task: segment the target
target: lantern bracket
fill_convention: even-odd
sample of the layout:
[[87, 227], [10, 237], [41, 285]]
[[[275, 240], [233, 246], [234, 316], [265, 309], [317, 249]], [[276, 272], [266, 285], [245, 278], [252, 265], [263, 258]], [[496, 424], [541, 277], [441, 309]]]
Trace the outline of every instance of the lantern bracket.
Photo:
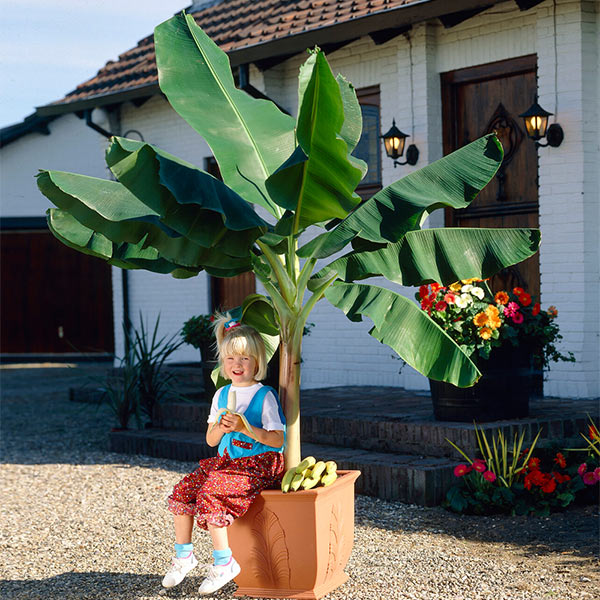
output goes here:
[[562, 127], [557, 123], [552, 123], [548, 128], [546, 134], [546, 139], [547, 143], [543, 144], [539, 142], [535, 142], [537, 147], [556, 147], [560, 146], [564, 138], [564, 133]]

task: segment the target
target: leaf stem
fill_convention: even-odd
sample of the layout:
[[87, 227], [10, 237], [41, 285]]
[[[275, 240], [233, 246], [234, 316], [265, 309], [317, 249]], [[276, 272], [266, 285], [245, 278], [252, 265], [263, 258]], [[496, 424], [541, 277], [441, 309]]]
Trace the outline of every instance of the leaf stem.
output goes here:
[[270, 247], [259, 239], [256, 242], [262, 251], [264, 256], [270, 265], [278, 283], [284, 300], [290, 308], [292, 308], [295, 295], [295, 286], [288, 273], [281, 262], [279, 256], [272, 251]]

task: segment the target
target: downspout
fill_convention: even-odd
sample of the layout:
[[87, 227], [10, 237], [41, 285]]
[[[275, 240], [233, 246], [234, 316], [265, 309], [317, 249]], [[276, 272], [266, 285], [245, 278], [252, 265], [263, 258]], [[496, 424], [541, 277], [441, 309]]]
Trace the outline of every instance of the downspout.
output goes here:
[[[126, 358], [129, 355], [130, 347], [129, 341], [131, 332], [130, 306], [129, 282], [127, 269], [121, 269], [122, 300], [123, 320], [125, 333], [124, 340], [124, 350]], [[119, 107], [116, 107], [108, 113], [111, 128], [119, 132], [118, 134], [108, 131], [92, 121], [92, 109], [85, 109], [84, 114], [85, 122], [87, 126], [109, 139], [115, 135], [120, 134], [121, 125], [120, 120]]]

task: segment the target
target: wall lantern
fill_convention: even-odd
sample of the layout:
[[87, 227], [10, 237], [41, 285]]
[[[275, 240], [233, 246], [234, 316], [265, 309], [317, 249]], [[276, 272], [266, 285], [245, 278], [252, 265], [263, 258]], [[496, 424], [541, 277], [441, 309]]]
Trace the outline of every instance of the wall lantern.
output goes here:
[[[543, 109], [537, 102], [537, 97], [530, 108], [519, 116], [523, 118], [528, 137], [536, 142], [536, 146], [541, 147], [549, 146], [554, 147], [559, 147], [565, 137], [562, 128], [559, 124], [555, 123], [548, 126], [548, 117], [553, 114]], [[537, 141], [546, 137], [547, 143], [542, 144]]]
[[405, 162], [400, 162], [395, 160], [403, 156], [406, 138], [410, 136], [404, 133], [397, 128], [395, 124], [395, 119], [393, 119], [393, 125], [388, 131], [388, 132], [382, 135], [387, 156], [391, 158], [394, 162], [394, 168], [398, 165], [404, 165], [408, 164], [412, 166], [416, 164], [418, 160], [419, 154], [417, 147], [412, 143], [407, 149]]

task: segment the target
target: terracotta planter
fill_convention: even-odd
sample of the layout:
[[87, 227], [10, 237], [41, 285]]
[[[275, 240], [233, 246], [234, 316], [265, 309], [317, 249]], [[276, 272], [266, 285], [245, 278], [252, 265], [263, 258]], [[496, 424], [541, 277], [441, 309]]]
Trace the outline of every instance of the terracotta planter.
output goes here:
[[340, 477], [330, 486], [284, 494], [278, 490], [264, 490], [245, 516], [233, 522], [229, 529], [229, 540], [233, 553], [242, 569], [235, 581], [239, 587], [234, 595], [267, 598], [319, 599], [344, 583], [348, 577], [343, 571], [348, 561], [352, 549], [354, 536], [354, 483], [361, 471], [338, 471]]

